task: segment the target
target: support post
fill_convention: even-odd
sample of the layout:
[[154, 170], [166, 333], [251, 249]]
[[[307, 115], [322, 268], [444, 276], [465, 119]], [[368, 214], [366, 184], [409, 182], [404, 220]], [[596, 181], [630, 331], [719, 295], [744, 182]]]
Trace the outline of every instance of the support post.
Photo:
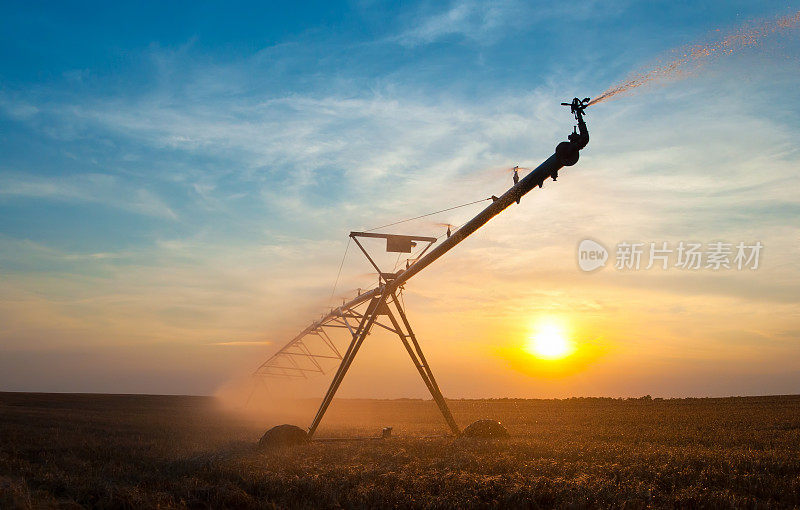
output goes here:
[[343, 379], [354, 359], [363, 341], [368, 334], [377, 317], [377, 313], [386, 300], [386, 294], [381, 294], [380, 296], [372, 299], [367, 308], [348, 348], [317, 412], [308, 430], [308, 437], [312, 438], [330, 404]]
[[[387, 310], [387, 314], [394, 327], [398, 331], [398, 335], [421, 376], [444, 418], [454, 435], [460, 435], [460, 429], [455, 421], [428, 363], [420, 347], [415, 335], [394, 291], [392, 294], [392, 301], [405, 327], [405, 332], [392, 313], [391, 308]], [[409, 343], [409, 339], [413, 345], [413, 350]]]
[[[460, 435], [460, 430], [437, 383], [395, 292], [389, 294], [383, 294], [370, 302], [356, 330], [352, 335], [352, 340], [342, 359], [341, 363], [308, 430], [309, 439], [314, 435], [329, 406], [364, 340], [375, 323], [378, 316], [384, 314], [388, 317], [396, 334], [397, 334], [443, 416], [454, 435]], [[396, 318], [389, 305], [390, 301], [394, 306], [400, 321]]]

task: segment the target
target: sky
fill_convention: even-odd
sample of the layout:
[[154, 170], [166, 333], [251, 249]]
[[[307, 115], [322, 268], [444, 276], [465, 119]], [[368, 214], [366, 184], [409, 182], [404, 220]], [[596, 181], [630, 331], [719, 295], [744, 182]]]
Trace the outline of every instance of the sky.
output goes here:
[[[559, 102], [598, 94], [636, 71], [672, 58], [687, 44], [704, 43], [753, 20], [794, 14], [800, 3], [771, 1], [631, 2], [376, 2], [271, 3], [241, 2], [3, 2], [0, 20], [0, 391], [212, 394], [233, 378], [241, 378], [330, 306], [376, 280], [365, 261], [351, 249], [330, 299], [348, 233], [499, 194], [512, 185], [509, 166], [536, 167], [572, 129], [573, 119]], [[800, 393], [800, 198], [797, 192], [800, 47], [797, 31], [786, 31], [688, 74], [591, 107], [586, 115], [592, 139], [578, 164], [510, 208], [405, 286], [406, 309], [446, 397], [708, 396]], [[643, 269], [615, 269], [616, 247], [625, 243], [762, 243], [758, 269]], [[339, 393], [351, 397], [424, 397], [426, 390], [395, 337], [371, 334]], [[458, 226], [484, 207], [478, 204], [395, 226], [390, 232], [440, 236], [445, 222]], [[584, 239], [596, 240], [610, 252], [607, 266], [588, 273], [579, 268], [577, 246]], [[530, 345], [551, 325], [571, 352], [560, 360], [538, 358]]]

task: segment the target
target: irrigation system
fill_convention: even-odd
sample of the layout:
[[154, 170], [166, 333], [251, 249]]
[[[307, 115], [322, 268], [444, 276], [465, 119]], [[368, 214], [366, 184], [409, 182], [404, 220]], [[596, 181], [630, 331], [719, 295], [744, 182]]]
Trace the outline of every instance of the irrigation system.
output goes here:
[[[537, 186], [541, 188], [546, 179], [557, 180], [559, 169], [577, 164], [580, 152], [589, 143], [589, 134], [583, 117], [590, 100], [576, 98], [570, 103], [560, 103], [569, 107], [578, 124], [567, 140], [558, 144], [553, 154], [520, 180], [515, 169], [513, 186], [499, 197], [492, 196], [490, 204], [452, 233], [449, 226], [447, 238], [435, 247], [438, 238], [368, 232], [350, 232], [349, 237], [359, 248], [378, 273], [378, 285], [335, 308], [308, 326], [260, 365], [254, 372], [255, 379], [262, 382], [269, 378], [305, 378], [313, 374], [325, 374], [323, 367], [327, 360], [338, 360], [338, 367], [323, 399], [307, 431], [303, 431], [307, 440], [313, 437], [362, 344], [373, 328], [380, 327], [397, 335], [433, 398], [452, 433], [457, 436], [461, 433], [414, 333], [399, 295], [407, 282], [511, 205]], [[405, 268], [395, 272], [382, 271], [362, 242], [366, 238], [385, 239], [387, 252], [410, 253], [414, 247], [422, 246], [421, 255], [407, 261]], [[343, 353], [334, 343], [332, 335], [333, 330], [345, 330], [351, 339]], [[274, 428], [294, 427], [283, 425]]]

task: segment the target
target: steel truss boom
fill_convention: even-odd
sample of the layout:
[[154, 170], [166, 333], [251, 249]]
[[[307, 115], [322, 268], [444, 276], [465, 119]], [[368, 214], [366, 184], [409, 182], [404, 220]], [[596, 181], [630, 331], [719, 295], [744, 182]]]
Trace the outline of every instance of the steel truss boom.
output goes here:
[[[589, 135], [583, 116], [586, 100], [582, 102], [576, 98], [570, 105], [577, 121], [577, 129], [570, 134], [567, 141], [560, 143], [552, 155], [499, 197], [492, 197], [492, 203], [454, 232], [440, 244], [420, 257], [406, 268], [396, 273], [380, 273], [380, 284], [335, 308], [319, 319], [313, 322], [257, 368], [254, 375], [276, 377], [304, 378], [311, 373], [325, 373], [321, 361], [329, 359], [341, 360], [324, 398], [308, 430], [309, 438], [314, 434], [364, 340], [375, 325], [397, 334], [452, 432], [458, 436], [460, 431], [449, 409], [398, 298], [398, 292], [403, 284], [449, 251], [513, 203], [519, 203], [521, 197], [550, 178], [556, 181], [560, 168], [573, 165], [579, 160], [579, 152], [589, 143]], [[326, 330], [331, 328], [349, 330], [350, 342], [342, 354]], [[351, 236], [374, 266], [374, 261], [354, 237], [359, 236], [381, 237], [381, 235], [352, 232]], [[320, 341], [313, 348], [305, 343], [310, 336], [318, 336]], [[406, 240], [421, 239], [432, 243], [436, 239], [399, 236]], [[357, 310], [366, 304], [363, 314]], [[385, 317], [389, 324], [380, 321]]]

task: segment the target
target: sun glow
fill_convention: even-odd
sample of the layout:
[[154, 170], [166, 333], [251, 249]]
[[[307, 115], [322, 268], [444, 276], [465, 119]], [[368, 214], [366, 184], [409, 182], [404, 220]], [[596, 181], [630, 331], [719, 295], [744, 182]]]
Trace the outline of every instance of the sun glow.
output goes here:
[[541, 359], [552, 360], [562, 359], [572, 354], [575, 349], [573, 343], [569, 340], [564, 327], [558, 322], [551, 320], [541, 322], [536, 326], [525, 347], [525, 351], [534, 356]]

